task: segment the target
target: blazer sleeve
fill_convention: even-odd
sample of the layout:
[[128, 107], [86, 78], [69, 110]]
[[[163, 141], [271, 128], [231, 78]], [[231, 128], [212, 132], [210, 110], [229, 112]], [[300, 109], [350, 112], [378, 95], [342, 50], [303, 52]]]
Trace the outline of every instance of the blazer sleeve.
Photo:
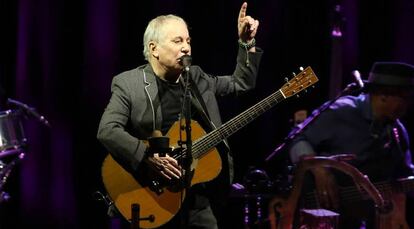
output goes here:
[[133, 136], [126, 131], [128, 121], [131, 110], [131, 103], [129, 83], [123, 78], [118, 76], [113, 78], [111, 89], [112, 94], [109, 102], [102, 116], [99, 126], [97, 136], [98, 140], [108, 149], [115, 160], [122, 164], [124, 168], [130, 171], [137, 171], [139, 165], [145, 154], [146, 146], [144, 142]]
[[237, 61], [236, 67], [232, 75], [214, 77], [215, 91], [216, 95], [222, 96], [234, 93], [237, 95], [244, 92], [250, 90], [255, 87], [260, 62], [263, 52], [259, 47], [256, 47], [256, 52], [246, 52], [246, 50], [239, 48], [238, 52]]

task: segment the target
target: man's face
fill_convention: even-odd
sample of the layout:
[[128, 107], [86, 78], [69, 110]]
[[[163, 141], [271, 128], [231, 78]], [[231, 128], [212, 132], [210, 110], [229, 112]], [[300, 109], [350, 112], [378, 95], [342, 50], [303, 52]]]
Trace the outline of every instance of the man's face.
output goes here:
[[412, 105], [413, 99], [413, 94], [412, 92], [404, 91], [400, 91], [402, 92], [396, 94], [390, 95], [385, 95], [384, 100], [385, 103], [387, 108], [385, 112], [386, 112], [386, 117], [391, 120], [395, 120], [402, 117], [407, 111], [410, 105]]
[[191, 47], [190, 42], [191, 40], [186, 24], [181, 21], [177, 20], [169, 20], [163, 27], [161, 33], [160, 41], [156, 45], [155, 51], [152, 53], [156, 58], [161, 66], [168, 71], [176, 72], [181, 71], [183, 67], [179, 60], [182, 56], [186, 54], [191, 55]]

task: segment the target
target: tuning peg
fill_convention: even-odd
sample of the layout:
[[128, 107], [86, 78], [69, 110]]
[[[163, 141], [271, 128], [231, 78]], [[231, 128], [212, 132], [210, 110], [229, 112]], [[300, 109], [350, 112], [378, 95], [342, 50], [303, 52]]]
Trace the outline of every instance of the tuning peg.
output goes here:
[[296, 98], [300, 98], [300, 95], [298, 94], [296, 94]]
[[285, 82], [288, 82], [289, 80], [286, 76], [284, 79]]
[[301, 66], [300, 68], [299, 66], [299, 70], [302, 71], [305, 69]]
[[293, 77], [297, 76], [296, 75], [296, 73], [294, 72], [292, 72]]

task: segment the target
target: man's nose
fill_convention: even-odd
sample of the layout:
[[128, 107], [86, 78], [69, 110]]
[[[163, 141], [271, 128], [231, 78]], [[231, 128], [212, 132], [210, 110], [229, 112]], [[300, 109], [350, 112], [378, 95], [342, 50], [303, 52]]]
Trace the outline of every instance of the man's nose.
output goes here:
[[189, 53], [191, 48], [190, 49], [190, 45], [185, 45], [181, 48], [181, 52], [185, 53]]

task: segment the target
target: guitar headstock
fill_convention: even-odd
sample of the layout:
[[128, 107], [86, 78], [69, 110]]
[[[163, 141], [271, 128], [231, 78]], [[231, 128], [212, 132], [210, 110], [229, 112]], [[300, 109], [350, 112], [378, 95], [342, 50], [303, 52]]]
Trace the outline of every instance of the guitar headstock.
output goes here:
[[286, 98], [290, 97], [297, 94], [302, 91], [318, 82], [318, 78], [317, 77], [310, 66], [308, 66], [298, 74], [296, 75], [282, 86], [281, 91], [285, 97]]

